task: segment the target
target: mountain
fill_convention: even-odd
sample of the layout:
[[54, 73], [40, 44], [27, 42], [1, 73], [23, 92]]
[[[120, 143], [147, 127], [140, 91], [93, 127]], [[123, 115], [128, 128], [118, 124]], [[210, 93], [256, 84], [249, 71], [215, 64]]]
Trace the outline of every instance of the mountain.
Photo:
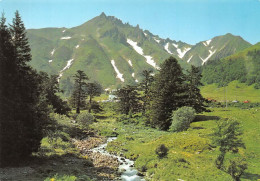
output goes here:
[[260, 43], [258, 43], [230, 56], [224, 58], [220, 60], [210, 61], [205, 64], [202, 69], [202, 74], [203, 76], [202, 81], [207, 84], [216, 83], [220, 86], [226, 85], [234, 80], [238, 80], [243, 83], [247, 83], [249, 85], [255, 84], [255, 88], [260, 88]]
[[183, 58], [183, 60], [193, 64], [194, 65], [198, 66], [202, 65], [209, 60], [214, 60], [223, 58], [233, 54], [251, 46], [251, 44], [243, 39], [239, 36], [235, 36], [229, 33], [227, 34], [222, 36], [218, 36], [213, 38], [209, 40], [200, 42], [195, 45], [187, 52]]
[[156, 71], [161, 63], [170, 56], [176, 57], [183, 68], [188, 68], [189, 64], [200, 65], [209, 59], [217, 59], [225, 57], [251, 45], [241, 38], [229, 34], [217, 37], [205, 42], [201, 42], [193, 46], [184, 42], [168, 39], [163, 39], [147, 30], [142, 30], [138, 25], [134, 27], [112, 16], [106, 16], [103, 12], [102, 14], [79, 26], [71, 28], [54, 28], [32, 29], [27, 30], [28, 37], [32, 52], [32, 58], [31, 65], [38, 70], [46, 72], [50, 74], [58, 74], [61, 86], [65, 89], [69, 89], [73, 81], [72, 77], [78, 69], [85, 71], [88, 76], [93, 80], [100, 82], [104, 88], [114, 88], [119, 87], [123, 84], [134, 84], [141, 80], [141, 72], [145, 69], [150, 69]]

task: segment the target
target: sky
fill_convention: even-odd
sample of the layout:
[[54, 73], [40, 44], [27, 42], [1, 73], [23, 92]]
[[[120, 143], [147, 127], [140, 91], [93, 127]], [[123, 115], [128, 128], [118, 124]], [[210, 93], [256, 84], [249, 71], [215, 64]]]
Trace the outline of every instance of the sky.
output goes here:
[[80, 25], [89, 20], [99, 15], [103, 12], [107, 15], [116, 17], [120, 19], [125, 23], [135, 26], [139, 24], [140, 28], [147, 30], [154, 34], [158, 35], [162, 38], [168, 38], [179, 41], [180, 40], [191, 44], [195, 44], [199, 42], [213, 38], [213, 37], [230, 33], [241, 36], [246, 40], [253, 44], [260, 42], [260, 0], [0, 0], [0, 11], [4, 12], [7, 22], [11, 23], [15, 10], [19, 11], [26, 28], [31, 29], [50, 27], [66, 27], [68, 28]]

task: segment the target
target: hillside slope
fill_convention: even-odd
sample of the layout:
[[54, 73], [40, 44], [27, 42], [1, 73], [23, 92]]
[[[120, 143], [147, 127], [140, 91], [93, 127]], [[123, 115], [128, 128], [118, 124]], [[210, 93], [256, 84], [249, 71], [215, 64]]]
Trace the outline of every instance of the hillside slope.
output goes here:
[[76, 71], [80, 69], [86, 72], [90, 79], [101, 83], [104, 88], [116, 88], [126, 84], [134, 84], [141, 81], [141, 72], [147, 68], [156, 72], [162, 62], [170, 56], [176, 57], [185, 70], [192, 64], [199, 66], [211, 59], [215, 59], [222, 58], [251, 45], [241, 38], [229, 34], [213, 38], [211, 41], [201, 42], [193, 46], [184, 42], [168, 39], [163, 39], [147, 30], [142, 30], [138, 25], [134, 27], [112, 16], [106, 16], [103, 12], [102, 14], [79, 26], [71, 28], [54, 28], [32, 29], [28, 30], [27, 33], [32, 52], [32, 58], [31, 65], [38, 70], [53, 74], [59, 75], [61, 87], [67, 91], [73, 82], [72, 77]]
[[233, 55], [229, 56], [218, 61], [211, 61], [206, 64], [207, 65], [202, 68], [202, 74], [203, 76], [202, 81], [207, 84], [216, 83], [220, 86], [226, 85], [230, 82], [235, 80], [239, 80], [240, 82], [247, 83], [247, 85], [250, 85], [255, 84], [255, 88], [260, 88], [260, 43], [257, 43], [257, 44], [250, 47]]

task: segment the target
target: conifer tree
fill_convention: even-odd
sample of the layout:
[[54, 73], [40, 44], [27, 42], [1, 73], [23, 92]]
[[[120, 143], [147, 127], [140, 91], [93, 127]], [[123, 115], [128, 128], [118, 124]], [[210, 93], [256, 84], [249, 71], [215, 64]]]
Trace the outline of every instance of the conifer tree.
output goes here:
[[3, 70], [1, 73], [2, 82], [1, 89], [1, 102], [3, 101], [1, 112], [1, 144], [0, 158], [1, 156], [1, 164], [11, 164], [15, 162], [18, 162], [29, 157], [33, 151], [37, 151], [40, 145], [40, 142], [42, 138], [42, 128], [46, 125], [48, 118], [48, 111], [44, 96], [41, 93], [41, 88], [39, 84], [40, 79], [36, 71], [31, 68], [27, 63], [31, 60], [30, 50], [27, 38], [26, 37], [25, 29], [18, 12], [16, 12], [10, 29], [6, 27], [4, 17], [2, 17], [0, 25], [1, 37], [1, 48], [3, 59], [1, 57], [1, 67]]
[[90, 114], [93, 106], [92, 103], [94, 97], [96, 96], [100, 96], [102, 91], [102, 89], [101, 85], [96, 82], [89, 82], [91, 83], [87, 83], [86, 86], [87, 91], [87, 95], [89, 95], [89, 112]]
[[183, 99], [185, 90], [184, 89], [184, 75], [180, 66], [175, 58], [171, 57], [162, 64], [158, 74], [155, 77], [155, 81], [152, 87], [152, 95], [150, 115], [151, 123], [153, 127], [157, 127], [163, 130], [167, 130], [171, 124], [171, 117], [172, 111], [177, 110], [177, 108], [181, 107], [185, 105]]
[[152, 74], [152, 70], [144, 70], [142, 73], [143, 79], [140, 84], [140, 88], [143, 93], [142, 99], [143, 103], [142, 108], [143, 114], [145, 114], [145, 112], [148, 106], [150, 100], [151, 94], [151, 93], [150, 89], [152, 84], [154, 80], [154, 77], [150, 74]]
[[80, 114], [80, 109], [86, 105], [86, 96], [87, 98], [86, 85], [87, 85], [86, 82], [89, 78], [87, 76], [83, 71], [79, 70], [78, 70], [76, 74], [73, 76], [75, 80], [74, 89], [71, 98], [71, 103], [75, 108], [76, 106], [76, 113]]
[[138, 112], [140, 109], [140, 104], [139, 99], [140, 101], [140, 96], [138, 92], [137, 93], [137, 88], [136, 86], [132, 86], [128, 85], [122, 88], [117, 90], [116, 94], [119, 101], [119, 110], [124, 114], [129, 115], [129, 114]]
[[30, 47], [28, 43], [28, 40], [26, 36], [26, 30], [24, 25], [22, 21], [18, 11], [16, 11], [15, 14], [15, 18], [14, 18], [10, 29], [13, 43], [16, 48], [18, 64], [19, 65], [22, 67], [25, 66], [27, 67], [26, 63], [32, 60], [31, 59]]
[[204, 104], [206, 100], [203, 98], [200, 92], [199, 86], [200, 86], [204, 85], [200, 82], [202, 76], [198, 68], [192, 65], [190, 71], [188, 71], [188, 75], [186, 77], [187, 84], [185, 85], [187, 86], [186, 89], [187, 97], [185, 98], [186, 100], [185, 102], [186, 106], [193, 107], [196, 111], [198, 113], [205, 111], [206, 111], [205, 105]]

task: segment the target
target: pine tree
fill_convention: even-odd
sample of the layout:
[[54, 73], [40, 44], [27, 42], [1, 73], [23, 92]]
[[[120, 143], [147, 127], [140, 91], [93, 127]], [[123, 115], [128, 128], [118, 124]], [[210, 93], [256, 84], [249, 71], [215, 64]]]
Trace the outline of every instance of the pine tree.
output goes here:
[[15, 159], [20, 157], [14, 152], [17, 152], [17, 147], [12, 144], [16, 143], [17, 138], [20, 125], [16, 121], [14, 116], [16, 101], [13, 96], [14, 90], [15, 90], [15, 86], [14, 82], [17, 78], [17, 65], [15, 64], [16, 60], [16, 55], [15, 48], [11, 41], [11, 35], [9, 30], [5, 23], [7, 23], [3, 13], [2, 15], [0, 25], [0, 70], [1, 68], [0, 75], [0, 81], [1, 85], [0, 90], [0, 144], [1, 142], [0, 151], [0, 156], [1, 160], [0, 163], [0, 167], [7, 165], [13, 162], [11, 161]]
[[186, 77], [187, 84], [186, 85], [186, 91], [187, 95], [185, 103], [186, 101], [186, 106], [193, 107], [196, 111], [198, 113], [205, 111], [206, 111], [205, 105], [204, 104], [206, 100], [203, 97], [200, 92], [200, 90], [198, 87], [203, 85], [200, 80], [202, 76], [198, 68], [192, 65], [190, 71], [188, 71], [188, 75]]
[[140, 84], [140, 88], [143, 93], [142, 99], [143, 103], [142, 108], [143, 114], [145, 114], [146, 110], [149, 105], [148, 105], [150, 100], [151, 94], [150, 89], [152, 84], [154, 80], [154, 77], [150, 74], [152, 74], [152, 70], [144, 70], [142, 73], [143, 79]]
[[76, 113], [80, 114], [80, 109], [86, 105], [86, 99], [87, 95], [86, 88], [86, 80], [88, 80], [89, 79], [85, 73], [83, 71], [79, 70], [78, 70], [76, 74], [73, 76], [75, 80], [74, 89], [71, 98], [71, 103], [75, 108], [76, 106]]
[[45, 98], [46, 96], [46, 101], [48, 105], [51, 105], [55, 113], [62, 114], [67, 114], [70, 109], [66, 101], [64, 101], [56, 94], [62, 92], [62, 90], [60, 90], [58, 82], [58, 77], [59, 76], [55, 75], [48, 76], [48, 74], [44, 72], [40, 72], [39, 74], [40, 82], [42, 89], [41, 94], [44, 94]]
[[177, 110], [177, 108], [181, 107], [185, 105], [183, 101], [184, 93], [184, 75], [180, 66], [175, 58], [171, 57], [162, 64], [158, 74], [155, 77], [155, 81], [151, 89], [152, 91], [152, 95], [150, 115], [151, 123], [153, 127], [157, 127], [163, 130], [167, 130], [171, 124], [171, 117], [172, 111]]
[[124, 87], [118, 90], [117, 90], [116, 94], [119, 101], [119, 110], [124, 114], [128, 115], [134, 113], [139, 112], [140, 108], [140, 96], [138, 92], [137, 93], [137, 88], [136, 86], [132, 86], [128, 85]]
[[40, 145], [40, 142], [42, 138], [42, 131], [48, 120], [48, 111], [45, 98], [41, 96], [41, 88], [39, 84], [39, 78], [37, 72], [30, 67], [27, 63], [31, 60], [30, 50], [26, 36], [25, 29], [18, 12], [17, 11], [10, 29], [5, 25], [5, 18], [2, 17], [0, 27], [1, 35], [1, 47], [3, 59], [1, 57], [1, 68], [3, 68], [3, 72], [1, 71], [2, 84], [3, 88], [1, 90], [1, 102], [3, 101], [1, 114], [1, 144], [1, 158], [5, 158], [1, 162], [1, 164], [11, 164], [15, 162], [18, 162], [29, 157], [33, 151], [37, 151]]
[[16, 60], [18, 60], [17, 64], [22, 67], [27, 67], [26, 63], [32, 60], [31, 59], [30, 47], [28, 43], [28, 40], [26, 36], [26, 30], [20, 16], [18, 11], [15, 12], [15, 17], [13, 20], [11, 27], [11, 34], [13, 43], [16, 48], [18, 59]]
[[87, 91], [87, 95], [89, 95], [89, 112], [90, 114], [93, 106], [92, 102], [93, 103], [92, 101], [95, 96], [100, 96], [102, 91], [102, 89], [101, 85], [96, 82], [89, 82], [91, 83], [87, 83], [86, 86]]

